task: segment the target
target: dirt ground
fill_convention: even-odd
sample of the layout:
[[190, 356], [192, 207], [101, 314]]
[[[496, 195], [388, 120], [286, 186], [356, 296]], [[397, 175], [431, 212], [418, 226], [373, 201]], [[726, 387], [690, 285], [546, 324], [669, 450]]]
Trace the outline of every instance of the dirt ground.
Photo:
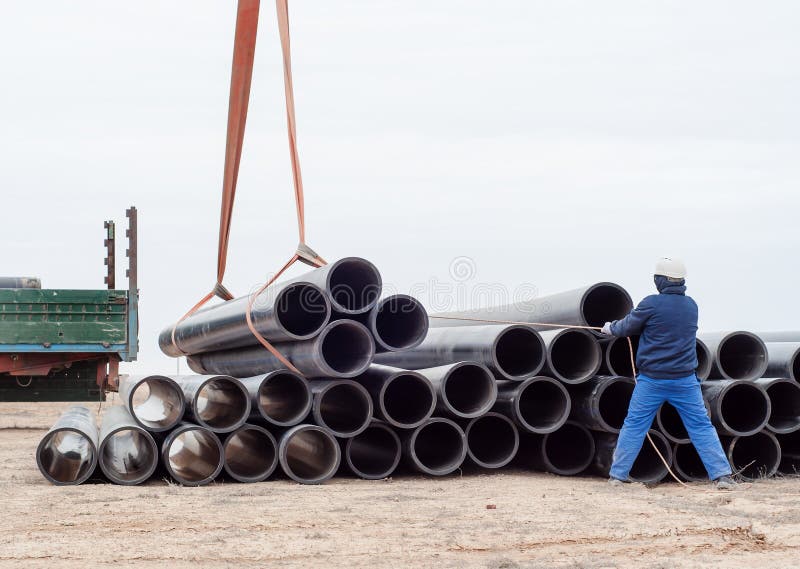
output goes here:
[[252, 484], [221, 483], [199, 488], [183, 488], [158, 479], [137, 488], [92, 483], [76, 487], [55, 487], [46, 482], [36, 468], [34, 453], [38, 441], [67, 403], [23, 404], [0, 403], [0, 568], [80, 568], [114, 566], [145, 568], [252, 567], [484, 567], [488, 568], [737, 567], [795, 567], [800, 556], [800, 479], [765, 480], [730, 493], [691, 491], [672, 483], [649, 489], [637, 484], [616, 490], [597, 478], [569, 478], [519, 471], [455, 475], [441, 479], [404, 476], [378, 482], [338, 478], [322, 486], [303, 486], [283, 480]]

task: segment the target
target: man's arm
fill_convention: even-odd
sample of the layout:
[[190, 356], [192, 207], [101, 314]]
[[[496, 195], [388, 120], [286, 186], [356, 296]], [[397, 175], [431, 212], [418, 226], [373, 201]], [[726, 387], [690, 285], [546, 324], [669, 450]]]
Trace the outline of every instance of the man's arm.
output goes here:
[[611, 334], [618, 337], [623, 337], [642, 334], [641, 333], [647, 321], [653, 313], [653, 308], [648, 299], [646, 298], [627, 316], [620, 320], [613, 321], [610, 326]]

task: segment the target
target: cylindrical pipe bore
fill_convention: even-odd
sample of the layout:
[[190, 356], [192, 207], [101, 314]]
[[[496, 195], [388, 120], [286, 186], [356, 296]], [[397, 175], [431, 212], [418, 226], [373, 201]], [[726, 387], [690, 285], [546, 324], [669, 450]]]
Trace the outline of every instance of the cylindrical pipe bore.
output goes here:
[[757, 336], [749, 332], [740, 331], [736, 332], [720, 332], [699, 334], [698, 336], [708, 347], [714, 356], [709, 377], [713, 379], [733, 379], [752, 380], [762, 377], [767, 368], [767, 348], [763, 341]]
[[[634, 377], [634, 371], [632, 365], [631, 352], [631, 348], [626, 337], [615, 337], [601, 342], [601, 346], [603, 350], [603, 357], [600, 369], [601, 375], [615, 376]], [[639, 336], [633, 336], [630, 338], [633, 349], [633, 363], [638, 349]]]
[[696, 352], [698, 361], [698, 365], [696, 369], [696, 376], [702, 381], [706, 380], [710, 376], [713, 360], [713, 354], [706, 344], [701, 339], [696, 339]]
[[[682, 419], [676, 409], [670, 403], [666, 402], [661, 405], [656, 416], [655, 425], [670, 441], [679, 444], [685, 444], [690, 442], [690, 438]], [[707, 414], [710, 414], [708, 401], [704, 401], [706, 408]]]
[[224, 468], [227, 474], [237, 481], [244, 482], [259, 482], [267, 479], [274, 471], [277, 466], [277, 443], [273, 435], [261, 426], [246, 424], [228, 435], [223, 444], [224, 456]]
[[187, 401], [187, 416], [193, 419], [196, 423], [217, 433], [226, 433], [231, 432], [242, 426], [249, 417], [251, 405], [248, 390], [239, 380], [229, 376], [221, 375], [209, 376], [177, 376], [173, 377], [183, 391]]
[[148, 376], [120, 376], [118, 389], [121, 399], [136, 422], [141, 426], [151, 432], [163, 432], [171, 429], [180, 422], [183, 417], [185, 409], [185, 399], [182, 389], [173, 379], [160, 375]]
[[37, 464], [44, 477], [54, 485], [76, 485], [84, 482], [94, 473], [98, 460], [98, 432], [93, 413], [83, 406], [72, 406], [63, 413], [39, 443], [36, 453]]
[[99, 466], [106, 477], [114, 483], [124, 485], [136, 485], [148, 480], [158, 465], [158, 447], [151, 434], [139, 426], [124, 405], [108, 408], [103, 417], [100, 433], [99, 454]]
[[490, 412], [470, 420], [465, 429], [468, 456], [478, 466], [491, 469], [501, 468], [509, 463], [516, 456], [519, 446], [519, 434], [516, 426], [510, 419], [499, 413]]
[[373, 421], [366, 430], [354, 437], [342, 441], [343, 465], [356, 476], [363, 479], [374, 480], [386, 478], [394, 472], [401, 458], [401, 443], [397, 434], [389, 427], [381, 422]]
[[694, 482], [703, 481], [708, 479], [708, 475], [702, 460], [692, 443], [685, 443], [683, 444], [675, 444], [673, 452], [673, 467], [677, 475], [684, 480], [688, 482]]
[[495, 378], [487, 367], [476, 362], [459, 362], [453, 364], [420, 370], [419, 373], [426, 377], [432, 383], [437, 395], [436, 408], [441, 412], [463, 419], [472, 418], [482, 415], [491, 409], [497, 399], [497, 384]]
[[356, 436], [367, 428], [371, 420], [373, 409], [372, 400], [366, 389], [358, 383], [352, 380], [312, 380], [310, 384], [314, 397], [312, 408], [312, 416], [317, 424], [329, 430], [337, 437], [346, 438]]
[[779, 467], [779, 473], [789, 475], [796, 475], [800, 474], [800, 431], [796, 431], [786, 434], [781, 434], [775, 435], [778, 441], [781, 449], [781, 461]]
[[[651, 429], [648, 433], [650, 440], [646, 438], [629, 474], [630, 481], [651, 484], [657, 483], [668, 475], [668, 467], [672, 462], [672, 449], [667, 439], [660, 433]], [[613, 454], [617, 443], [618, 435], [602, 432], [595, 432], [596, 452], [593, 467], [596, 472], [608, 477], [613, 459]], [[666, 461], [666, 465], [649, 441], [652, 440], [661, 455]]]
[[592, 433], [583, 425], [574, 421], [568, 421], [556, 431], [543, 435], [523, 435], [518, 456], [520, 464], [539, 470], [565, 476], [574, 476], [586, 470], [592, 462], [595, 452], [595, 442]]
[[224, 452], [221, 442], [215, 433], [205, 427], [189, 423], [181, 423], [178, 427], [168, 434], [162, 444], [161, 451], [162, 462], [168, 473], [176, 482], [186, 486], [200, 486], [212, 482], [219, 474], [223, 468], [224, 462]]
[[602, 430], [607, 432], [618, 433], [622, 427], [635, 386], [635, 381], [631, 377], [609, 376], [596, 376], [584, 383], [568, 387], [572, 401], [570, 418], [596, 430]]
[[292, 479], [301, 484], [319, 484], [333, 477], [339, 467], [341, 456], [340, 447], [333, 435], [326, 429], [316, 425], [302, 424], [289, 428], [280, 438], [278, 450], [279, 462], [284, 473]]
[[757, 379], [757, 384], [764, 388], [770, 401], [770, 413], [766, 428], [773, 433], [786, 434], [800, 429], [800, 383], [788, 378]]
[[777, 471], [781, 460], [781, 449], [775, 435], [767, 431], [762, 431], [750, 436], [742, 436], [722, 439], [722, 444], [726, 449], [727, 455], [733, 469], [742, 479], [751, 481], [756, 479], [772, 477]]
[[584, 330], [578, 329], [559, 329], [539, 333], [546, 345], [546, 359], [545, 368], [549, 374], [567, 384], [577, 384], [586, 381], [598, 372], [602, 358], [602, 351], [596, 336]]
[[446, 418], [434, 417], [424, 424], [412, 430], [401, 432], [403, 443], [403, 455], [407, 464], [412, 468], [422, 473], [434, 476], [444, 476], [453, 472], [460, 467], [466, 456], [467, 450], [466, 437], [463, 430], [454, 422]]
[[437, 402], [437, 394], [430, 380], [419, 372], [378, 365], [372, 365], [366, 372], [355, 380], [365, 387], [372, 398], [374, 416], [397, 428], [414, 428], [428, 420], [433, 413]]
[[250, 420], [263, 420], [273, 425], [281, 427], [288, 427], [297, 424], [306, 418], [311, 408], [312, 402], [312, 394], [307, 380], [302, 376], [288, 370], [277, 370], [269, 373], [240, 380], [247, 389], [251, 400]]
[[564, 386], [555, 379], [544, 376], [537, 376], [521, 382], [497, 381], [498, 396], [493, 410], [510, 417], [520, 428], [529, 433], [544, 434], [555, 431], [565, 423], [570, 413], [571, 403], [569, 394]]
[[411, 349], [417, 346], [425, 339], [429, 326], [428, 316], [426, 310], [418, 300], [410, 296], [402, 294], [396, 294], [380, 300], [368, 314], [366, 324], [371, 331], [376, 343], [376, 351], [401, 351]]
[[747, 436], [755, 434], [766, 426], [771, 412], [771, 403], [764, 389], [756, 383], [742, 380], [709, 380], [701, 384], [703, 395], [710, 409], [711, 419], [720, 434], [735, 436]]

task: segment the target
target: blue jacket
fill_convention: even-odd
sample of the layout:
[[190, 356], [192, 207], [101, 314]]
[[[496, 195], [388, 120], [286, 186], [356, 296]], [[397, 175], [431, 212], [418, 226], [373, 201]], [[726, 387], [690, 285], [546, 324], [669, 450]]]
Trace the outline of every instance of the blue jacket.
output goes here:
[[674, 379], [683, 378], [693, 374], [698, 366], [696, 347], [696, 338], [698, 315], [698, 307], [694, 300], [685, 295], [686, 286], [682, 282], [670, 282], [665, 276], [655, 276], [655, 282], [660, 294], [647, 296], [627, 317], [610, 323], [612, 335], [621, 337], [640, 335], [636, 358], [637, 372], [655, 379]]

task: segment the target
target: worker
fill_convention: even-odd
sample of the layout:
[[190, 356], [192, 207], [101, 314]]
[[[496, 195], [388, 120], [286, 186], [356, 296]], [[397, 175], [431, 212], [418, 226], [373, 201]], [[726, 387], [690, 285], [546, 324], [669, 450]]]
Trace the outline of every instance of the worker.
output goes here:
[[659, 294], [648, 296], [624, 319], [604, 323], [602, 334], [620, 337], [640, 336], [636, 358], [638, 372], [637, 381], [613, 456], [609, 482], [616, 486], [628, 481], [630, 471], [659, 408], [665, 402], [669, 402], [678, 412], [711, 480], [719, 490], [733, 489], [736, 484], [731, 477], [732, 472], [718, 436], [707, 415], [698, 379], [695, 373], [698, 363], [696, 351], [696, 339], [698, 308], [694, 300], [685, 294], [686, 267], [679, 259], [662, 258], [657, 262], [654, 277], [655, 285]]

